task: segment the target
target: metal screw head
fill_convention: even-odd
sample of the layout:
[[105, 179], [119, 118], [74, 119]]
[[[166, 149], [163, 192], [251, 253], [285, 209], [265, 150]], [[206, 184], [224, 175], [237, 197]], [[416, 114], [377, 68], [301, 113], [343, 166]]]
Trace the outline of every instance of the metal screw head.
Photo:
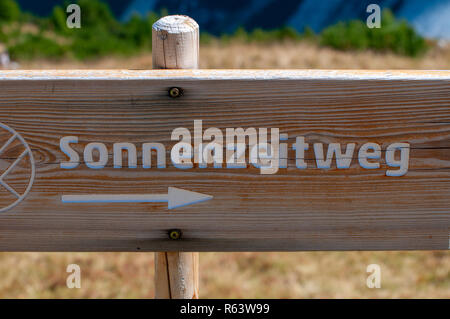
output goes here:
[[169, 230], [168, 234], [170, 239], [173, 240], [178, 240], [180, 239], [182, 234], [181, 230], [177, 229], [173, 229]]
[[169, 96], [173, 98], [177, 98], [177, 97], [181, 96], [182, 92], [183, 91], [179, 88], [177, 87], [173, 87], [169, 89]]

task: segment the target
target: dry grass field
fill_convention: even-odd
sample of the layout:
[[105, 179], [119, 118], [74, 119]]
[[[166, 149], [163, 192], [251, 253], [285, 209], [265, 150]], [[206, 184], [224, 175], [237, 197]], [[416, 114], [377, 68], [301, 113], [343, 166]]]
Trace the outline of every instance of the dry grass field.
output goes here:
[[[450, 298], [450, 251], [415, 252], [345, 252], [253, 253], [200, 253], [200, 296], [206, 298], [428, 298]], [[154, 296], [153, 287], [154, 263], [152, 253], [0, 253], [0, 298], [150, 298]], [[369, 69], [450, 69], [450, 46], [432, 49], [426, 56], [416, 59], [370, 52], [342, 52], [320, 47], [307, 42], [270, 45], [248, 45], [240, 43], [232, 43], [228, 46], [212, 45], [201, 48], [201, 68], [313, 68], [336, 69], [362, 68]], [[41, 61], [23, 62], [21, 68], [47, 69], [66, 68], [116, 68], [151, 69], [151, 54], [147, 53], [133, 58], [110, 58], [85, 63], [64, 61], [58, 62]], [[72, 263], [80, 265], [82, 273], [82, 289], [67, 289], [66, 284], [66, 266]], [[366, 285], [366, 266], [373, 263], [381, 265], [382, 281], [380, 289], [369, 289]]]
[[[226, 45], [220, 44], [210, 45], [202, 47], [200, 51], [200, 67], [206, 69], [245, 69], [262, 69], [266, 68], [277, 69], [450, 69], [450, 43], [443, 47], [436, 47], [430, 50], [423, 58], [409, 58], [389, 53], [376, 53], [371, 51], [351, 52], [345, 52], [319, 46], [306, 41], [294, 43], [279, 43], [271, 45], [246, 44], [237, 42]], [[21, 68], [26, 69], [72, 69], [76, 68], [81, 69], [151, 69], [152, 65], [151, 52], [133, 58], [115, 57], [86, 62], [63, 61], [59, 62], [35, 61], [21, 63]]]

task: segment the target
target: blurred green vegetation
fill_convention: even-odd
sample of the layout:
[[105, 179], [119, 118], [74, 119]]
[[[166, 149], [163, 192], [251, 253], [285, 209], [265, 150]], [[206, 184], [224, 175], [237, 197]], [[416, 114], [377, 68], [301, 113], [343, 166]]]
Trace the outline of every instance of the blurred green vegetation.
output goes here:
[[[167, 13], [163, 11], [159, 14], [150, 13], [144, 17], [134, 16], [126, 23], [121, 23], [116, 20], [107, 4], [98, 0], [81, 0], [77, 1], [81, 8], [81, 28], [68, 29], [66, 22], [68, 15], [65, 10], [66, 6], [55, 6], [50, 16], [46, 17], [37, 17], [30, 14], [21, 12], [14, 0], [0, 0], [0, 41], [6, 44], [12, 58], [17, 60], [39, 58], [57, 59], [62, 58], [89, 59], [109, 55], [130, 55], [151, 49], [151, 29], [154, 22]], [[5, 12], [2, 8], [8, 8]]]
[[[37, 58], [52, 59], [69, 58], [82, 60], [110, 55], [130, 55], [151, 50], [151, 34], [152, 26], [160, 17], [169, 14], [164, 10], [159, 13], [150, 13], [143, 17], [138, 15], [133, 16], [130, 20], [124, 23], [117, 21], [107, 4], [99, 0], [81, 0], [77, 1], [81, 8], [81, 28], [69, 29], [66, 24], [68, 14], [64, 11], [69, 2], [62, 6], [55, 6], [50, 16], [46, 17], [38, 17], [21, 11], [15, 0], [0, 0], [0, 42], [5, 43], [13, 59], [32, 59]], [[378, 29], [369, 29], [364, 22], [357, 20], [346, 22], [341, 22], [327, 28], [321, 34], [315, 34], [311, 29], [307, 28], [301, 33], [290, 27], [283, 27], [273, 30], [256, 29], [249, 31], [239, 27], [233, 34], [224, 34], [220, 38], [202, 31], [200, 39], [202, 44], [219, 43], [226, 44], [232, 41], [251, 43], [271, 43], [283, 41], [295, 41], [310, 40], [322, 45], [344, 50], [360, 50], [371, 49], [381, 51], [389, 51], [408, 56], [416, 56], [425, 52], [428, 46], [424, 38], [418, 35], [407, 22], [396, 19], [390, 11], [385, 10], [382, 15], [382, 27]]]
[[20, 17], [21, 14], [20, 9], [16, 2], [13, 0], [0, 0], [0, 23], [4, 22], [8, 22], [17, 21]]
[[323, 30], [320, 36], [320, 43], [326, 46], [330, 46], [337, 49], [346, 50], [354, 49], [359, 50], [373, 49], [379, 51], [391, 51], [398, 54], [414, 57], [424, 53], [428, 49], [428, 45], [424, 38], [417, 34], [407, 21], [396, 19], [390, 10], [385, 9], [382, 13], [381, 17], [381, 28], [375, 28], [371, 29], [366, 26], [364, 22], [357, 20], [346, 22], [341, 22], [335, 25], [330, 26]]
[[[249, 32], [244, 29], [245, 28], [240, 27], [232, 34], [224, 34], [218, 39], [215, 41], [219, 40], [224, 43], [227, 43], [233, 41], [238, 41], [250, 43], [266, 43], [284, 41], [299, 41], [305, 39], [306, 32], [302, 34], [298, 32], [298, 31], [291, 27], [282, 27], [278, 29], [270, 30], [265, 30], [257, 28]], [[211, 39], [214, 39], [214, 37], [210, 35]], [[203, 41], [205, 40], [203, 37]]]

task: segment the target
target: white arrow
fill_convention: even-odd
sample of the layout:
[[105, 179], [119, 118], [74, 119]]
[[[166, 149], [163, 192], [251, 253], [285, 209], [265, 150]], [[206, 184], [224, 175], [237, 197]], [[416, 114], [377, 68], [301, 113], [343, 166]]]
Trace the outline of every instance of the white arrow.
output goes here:
[[168, 187], [168, 194], [103, 194], [95, 195], [91, 194], [87, 195], [63, 195], [61, 199], [63, 203], [124, 203], [128, 202], [141, 203], [168, 202], [168, 209], [172, 209], [205, 201], [212, 199], [214, 197], [200, 193], [181, 189], [173, 187]]

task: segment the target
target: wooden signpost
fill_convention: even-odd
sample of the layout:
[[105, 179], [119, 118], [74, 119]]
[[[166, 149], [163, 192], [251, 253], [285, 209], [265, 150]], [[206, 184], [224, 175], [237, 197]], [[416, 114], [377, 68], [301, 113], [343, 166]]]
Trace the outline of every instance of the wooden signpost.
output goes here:
[[[450, 217], [450, 71], [406, 71], [153, 70], [149, 71], [1, 71], [0, 77], [0, 251], [229, 251], [380, 250], [448, 249]], [[259, 145], [270, 145], [260, 162], [252, 160], [252, 154], [261, 155]], [[214, 163], [201, 162], [209, 154], [214, 155]], [[252, 152], [252, 140], [257, 142], [256, 152]], [[208, 144], [215, 151], [208, 153]]]
[[[146, 71], [4, 71], [0, 73], [0, 103], [2, 183], [11, 187], [19, 194], [25, 194], [31, 177], [30, 162], [34, 163], [35, 176], [28, 193], [14, 206], [2, 211], [0, 217], [0, 250], [7, 251], [209, 251], [447, 249], [450, 203], [450, 72], [276, 71], [183, 71], [155, 70]], [[171, 140], [174, 129], [184, 128], [194, 136], [194, 121], [202, 120], [202, 136], [210, 128], [217, 128], [225, 135], [227, 128], [278, 128], [280, 133], [289, 135], [280, 145], [287, 144], [287, 168], [279, 168], [275, 174], [261, 174], [261, 170], [248, 163], [242, 168], [208, 165], [204, 169], [194, 163], [192, 168], [177, 168], [171, 161], [172, 148], [179, 143], [179, 136]], [[386, 161], [389, 146], [398, 143], [409, 143], [407, 170]], [[351, 144], [356, 144], [346, 167], [338, 168], [335, 153], [327, 169], [320, 159], [337, 142], [343, 154]], [[379, 146], [379, 155], [366, 161], [379, 164], [379, 168], [367, 169], [359, 160], [361, 146], [371, 142]], [[1, 208], [8, 208], [18, 197], [5, 186], [0, 195]], [[298, 159], [294, 146], [298, 136], [310, 147]], [[172, 228], [183, 231], [180, 240], [171, 240], [167, 234]], [[168, 93], [172, 87], [181, 88], [183, 95], [174, 99]], [[164, 158], [157, 168], [156, 147]], [[400, 171], [401, 176], [387, 176], [388, 171]], [[21, 158], [13, 170], [6, 169]], [[393, 154], [400, 161], [401, 149]], [[179, 189], [197, 193], [175, 193]], [[179, 203], [176, 195], [187, 201]]]

